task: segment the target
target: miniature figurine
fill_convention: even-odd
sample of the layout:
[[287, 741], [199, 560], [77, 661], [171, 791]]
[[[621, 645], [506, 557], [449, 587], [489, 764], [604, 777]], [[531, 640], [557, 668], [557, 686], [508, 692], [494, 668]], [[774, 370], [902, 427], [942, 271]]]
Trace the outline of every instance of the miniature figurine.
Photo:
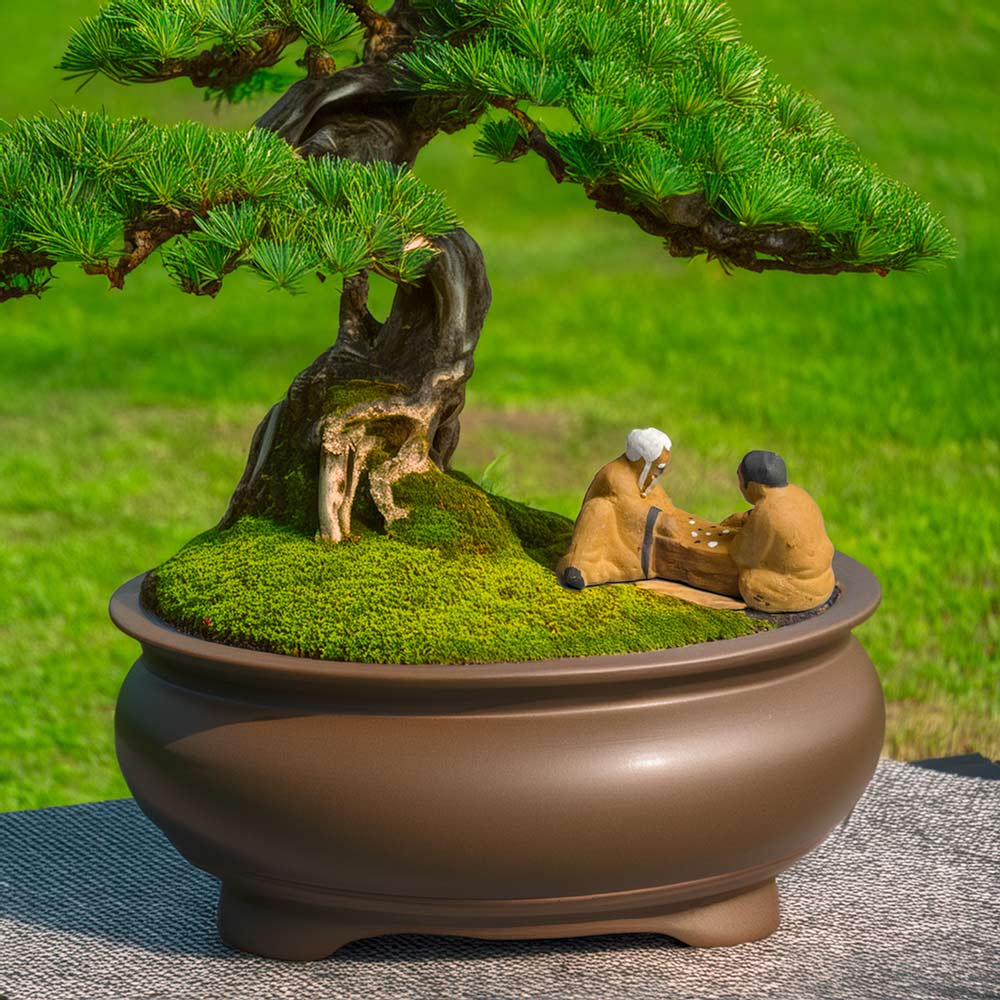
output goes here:
[[746, 454], [738, 467], [739, 488], [754, 509], [737, 513], [716, 524], [677, 508], [658, 481], [670, 464], [672, 444], [668, 435], [654, 428], [634, 429], [627, 437], [625, 453], [600, 469], [589, 487], [575, 525], [570, 548], [556, 570], [566, 587], [578, 589], [597, 584], [662, 580], [675, 581], [731, 598], [741, 597], [752, 609], [773, 613], [810, 610], [823, 604], [832, 594], [835, 584], [832, 562], [834, 552], [817, 505], [803, 489], [788, 484], [785, 462], [774, 452], [755, 450]]
[[808, 610], [819, 606], [829, 599], [836, 585], [832, 565], [834, 548], [827, 535], [820, 509], [807, 491], [788, 483], [785, 461], [774, 452], [755, 450], [746, 454], [739, 465], [737, 474], [741, 492], [754, 509], [728, 519], [726, 523], [739, 526], [729, 553], [739, 569], [739, 592], [750, 607], [767, 612], [791, 612]]
[[672, 443], [668, 435], [654, 428], [634, 429], [627, 437], [625, 453], [603, 467], [594, 478], [585, 496], [575, 527], [571, 549], [556, 569], [566, 586], [578, 590], [588, 585], [648, 577], [653, 527], [649, 518], [671, 504], [669, 499], [657, 482], [670, 462]]
[[658, 578], [677, 581], [720, 594], [739, 597], [738, 571], [728, 552], [737, 527], [715, 524], [678, 508], [657, 481], [670, 464], [672, 444], [668, 435], [654, 428], [634, 429], [627, 437], [625, 453], [603, 467], [594, 478], [586, 494], [575, 526], [570, 548], [556, 570], [565, 586], [576, 589], [603, 583], [628, 582]]

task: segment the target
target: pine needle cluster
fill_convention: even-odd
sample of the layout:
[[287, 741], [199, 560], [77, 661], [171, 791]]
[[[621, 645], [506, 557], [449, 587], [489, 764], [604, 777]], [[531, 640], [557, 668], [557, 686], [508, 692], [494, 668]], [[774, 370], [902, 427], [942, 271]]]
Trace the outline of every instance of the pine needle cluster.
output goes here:
[[277, 135], [263, 130], [223, 131], [188, 122], [164, 128], [140, 119], [118, 119], [69, 110], [57, 116], [21, 120], [0, 135], [0, 300], [42, 292], [56, 263], [76, 263], [120, 288], [127, 274], [162, 246], [162, 265], [185, 292], [215, 295], [225, 275], [239, 268], [249, 269], [274, 287], [296, 292], [308, 276], [352, 275], [369, 268], [398, 282], [415, 282], [435, 253], [432, 241], [458, 224], [443, 198], [407, 171], [387, 163], [362, 164], [334, 158], [302, 159]]
[[[725, 3], [707, 0], [417, 0], [432, 31], [403, 59], [418, 88], [458, 95], [510, 111], [515, 116], [486, 122], [476, 148], [501, 162], [515, 159], [532, 149], [546, 157], [554, 174], [578, 182], [604, 207], [623, 205], [654, 223], [659, 218], [669, 244], [678, 198], [701, 197], [715, 215], [752, 234], [780, 229], [798, 231], [794, 254], [804, 270], [829, 264], [869, 270], [911, 269], [953, 256], [954, 241], [939, 218], [914, 193], [867, 162], [814, 99], [782, 83], [754, 49], [740, 41], [739, 29]], [[526, 116], [532, 106], [565, 108], [576, 127], [550, 131]], [[684, 235], [670, 250], [681, 256], [714, 249]], [[767, 257], [768, 240], [751, 238], [755, 256]]]
[[198, 86], [209, 88], [209, 94], [238, 101], [283, 80], [265, 69], [281, 60], [285, 47], [301, 39], [306, 46], [302, 64], [312, 66], [338, 48], [358, 43], [360, 26], [354, 13], [340, 0], [112, 0], [94, 16], [84, 20], [71, 37], [59, 67], [71, 78], [88, 78], [101, 73], [120, 83], [153, 82], [186, 75]]
[[[940, 262], [954, 254], [954, 241], [939, 218], [915, 194], [868, 163], [815, 100], [780, 82], [757, 52], [741, 41], [737, 24], [722, 0], [411, 0], [422, 16], [417, 33], [392, 54], [399, 86], [445, 98], [441, 107], [460, 110], [461, 126], [486, 115], [476, 149], [500, 162], [539, 153], [557, 179], [578, 182], [600, 207], [628, 215], [680, 257], [706, 254], [727, 266], [819, 272], [906, 270]], [[72, 261], [116, 284], [160, 247], [167, 271], [186, 291], [215, 294], [225, 273], [247, 266], [278, 287], [297, 289], [308, 272], [352, 274], [367, 266], [406, 282], [415, 279], [433, 252], [428, 243], [454, 223], [442, 198], [394, 167], [304, 161], [269, 131], [222, 133], [184, 122], [170, 129], [73, 112], [19, 123], [0, 135], [0, 298], [40, 292], [56, 263]], [[186, 77], [215, 94], [238, 98], [269, 88], [278, 77], [268, 74], [290, 43], [305, 41], [304, 64], [312, 75], [333, 72], [332, 49], [360, 45], [390, 22], [362, 0], [112, 0], [73, 35], [61, 66], [72, 76], [106, 75], [122, 83]], [[559, 108], [570, 127], [547, 129], [534, 109]]]

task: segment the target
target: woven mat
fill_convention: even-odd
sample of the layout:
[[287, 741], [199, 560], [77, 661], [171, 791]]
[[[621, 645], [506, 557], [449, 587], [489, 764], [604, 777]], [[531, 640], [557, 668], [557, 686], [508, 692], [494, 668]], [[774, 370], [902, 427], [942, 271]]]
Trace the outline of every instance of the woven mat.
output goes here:
[[0, 815], [0, 993], [8, 1000], [545, 1000], [744, 1000], [926, 1000], [978, 1000], [1000, 997], [1000, 782], [951, 776], [885, 760], [852, 816], [821, 847], [780, 878], [783, 925], [769, 940], [727, 949], [689, 950], [652, 934], [526, 942], [482, 942], [469, 939], [395, 936], [354, 943], [325, 961], [308, 964], [283, 963], [233, 952], [218, 941], [213, 924], [217, 881], [185, 863], [129, 799]]

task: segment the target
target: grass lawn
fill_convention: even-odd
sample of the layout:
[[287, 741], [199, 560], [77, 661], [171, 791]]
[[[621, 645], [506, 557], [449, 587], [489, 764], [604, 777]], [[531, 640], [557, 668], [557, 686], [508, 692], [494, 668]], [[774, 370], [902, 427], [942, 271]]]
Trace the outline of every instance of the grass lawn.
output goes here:
[[[577, 187], [555, 187], [539, 161], [498, 167], [469, 155], [470, 137], [441, 137], [424, 153], [417, 170], [445, 191], [486, 253], [496, 297], [477, 359], [457, 466], [511, 497], [573, 516], [593, 471], [622, 450], [624, 434], [634, 426], [659, 425], [675, 440], [674, 463], [664, 485], [680, 505], [716, 519], [739, 507], [734, 468], [746, 449], [771, 448], [786, 456], [792, 477], [820, 501], [835, 545], [869, 565], [885, 587], [883, 608], [858, 633], [879, 669], [891, 707], [887, 751], [904, 758], [973, 750], [1000, 757], [1000, 518], [1000, 377], [994, 203], [999, 177], [994, 120], [1000, 19], [992, 2], [842, 0], [794, 18], [785, 0], [731, 0], [748, 36], [788, 81], [813, 91], [881, 168], [912, 185], [944, 214], [960, 243], [960, 260], [930, 275], [806, 277], [780, 274], [725, 276], [715, 264], [673, 262], [627, 219], [595, 212]], [[249, 436], [263, 412], [335, 334], [337, 297], [328, 285], [296, 299], [269, 293], [251, 280], [231, 279], [216, 302], [181, 296], [154, 265], [133, 275], [124, 296], [66, 267], [45, 299], [7, 303], [0, 315], [0, 809], [24, 808], [126, 795], [114, 758], [111, 722], [116, 691], [137, 649], [106, 621], [106, 599], [118, 583], [162, 561], [217, 520], [241, 471]], [[217, 120], [212, 108], [186, 84], [124, 88], [96, 82], [78, 95], [52, 69], [74, 19], [97, 9], [94, 0], [52, 0], [44, 14], [13, 4], [3, 13], [9, 58], [0, 67], [0, 117], [51, 109], [51, 101], [171, 121], [182, 115]], [[223, 122], [249, 122], [263, 106], [224, 112]]]

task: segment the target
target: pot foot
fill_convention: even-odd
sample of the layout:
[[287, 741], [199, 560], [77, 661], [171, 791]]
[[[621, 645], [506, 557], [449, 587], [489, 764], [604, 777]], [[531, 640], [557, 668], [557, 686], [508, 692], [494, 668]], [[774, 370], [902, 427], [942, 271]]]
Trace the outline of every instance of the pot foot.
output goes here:
[[777, 886], [772, 878], [737, 895], [713, 902], [652, 916], [623, 916], [577, 922], [468, 929], [454, 929], [449, 933], [492, 939], [537, 939], [635, 933], [656, 934], [667, 936], [692, 947], [717, 947], [737, 945], [765, 938], [778, 928], [780, 920]]
[[768, 936], [778, 929], [780, 920], [778, 892], [774, 878], [734, 897], [649, 919], [643, 930], [668, 935], [692, 947], [710, 947], [729, 946], [759, 940]]
[[379, 933], [370, 929], [339, 927], [329, 910], [248, 892], [223, 882], [218, 905], [217, 924], [220, 937], [230, 947], [265, 957], [290, 961], [312, 961], [325, 958], [352, 941]]
[[218, 910], [218, 927], [221, 938], [234, 948], [262, 956], [289, 961], [310, 961], [326, 958], [349, 942], [388, 933], [415, 933], [453, 935], [493, 939], [555, 938], [627, 933], [649, 933], [666, 935], [692, 947], [728, 946], [758, 940], [772, 934], [779, 925], [778, 892], [773, 878], [733, 897], [655, 916], [611, 917], [604, 919], [567, 922], [493, 924], [479, 920], [442, 919], [431, 910], [419, 917], [395, 915], [381, 926], [365, 920], [364, 912], [279, 899], [223, 883]]

